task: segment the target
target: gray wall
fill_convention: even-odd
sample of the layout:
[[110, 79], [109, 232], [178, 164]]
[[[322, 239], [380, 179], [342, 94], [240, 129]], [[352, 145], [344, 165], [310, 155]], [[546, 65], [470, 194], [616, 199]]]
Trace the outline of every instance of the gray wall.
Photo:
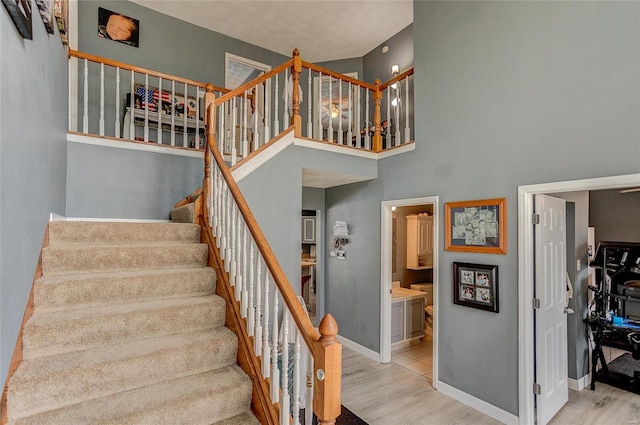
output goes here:
[[[380, 79], [384, 83], [392, 78], [391, 68], [394, 64], [398, 65], [401, 73], [413, 67], [414, 63], [414, 43], [413, 24], [407, 27], [379, 46], [378, 46], [363, 57], [364, 74], [361, 79], [369, 83], [374, 84], [376, 79]], [[390, 48], [385, 54], [381, 53], [381, 46], [386, 45]]]
[[[518, 386], [517, 189], [520, 185], [640, 172], [640, 138], [638, 93], [640, 89], [640, 2], [414, 2], [416, 151], [379, 161], [379, 180], [344, 189], [327, 190], [328, 223], [336, 216], [351, 220], [356, 229], [369, 228], [355, 237], [361, 245], [347, 255], [368, 259], [366, 265], [350, 263], [351, 269], [329, 262], [327, 268], [327, 306], [343, 329], [347, 325], [354, 341], [376, 351], [379, 347], [379, 284], [369, 287], [370, 282], [379, 280], [380, 200], [439, 195], [441, 202], [507, 197], [508, 255], [451, 253], [439, 248], [439, 359], [439, 378], [446, 383], [512, 414], [518, 413]], [[454, 305], [451, 285], [453, 260], [499, 265], [500, 313], [496, 314]], [[365, 299], [373, 313], [356, 315], [347, 300]], [[347, 275], [353, 279], [342, 285], [330, 276]], [[358, 294], [345, 298], [341, 296], [352, 289]], [[444, 240], [442, 227], [438, 238]]]
[[195, 158], [75, 143], [70, 143], [67, 152], [67, 216], [72, 217], [162, 219], [168, 219], [170, 211], [174, 204], [201, 186], [204, 173], [204, 162], [202, 158]]
[[616, 190], [590, 191], [589, 225], [595, 227], [595, 234], [596, 244], [602, 241], [640, 242], [640, 192], [636, 192], [621, 194]]
[[325, 189], [320, 188], [302, 187], [302, 210], [320, 210], [324, 211], [325, 205]]
[[68, 88], [67, 57], [56, 28], [54, 36], [47, 34], [33, 2], [33, 40], [23, 40], [3, 6], [0, 15], [0, 94], [0, 203], [0, 380], [5, 380], [29, 293], [49, 213], [65, 214], [65, 185], [67, 108]]

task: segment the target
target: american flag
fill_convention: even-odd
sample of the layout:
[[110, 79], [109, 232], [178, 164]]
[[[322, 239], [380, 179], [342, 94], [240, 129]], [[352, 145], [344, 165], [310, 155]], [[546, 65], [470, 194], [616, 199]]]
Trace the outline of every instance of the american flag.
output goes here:
[[[138, 87], [136, 93], [142, 100], [141, 108], [146, 108], [147, 101], [149, 104], [149, 109], [155, 111], [157, 110], [157, 106], [158, 100], [160, 95], [158, 90], [152, 89], [145, 89], [145, 87]], [[162, 102], [170, 102], [170, 93], [162, 91]]]

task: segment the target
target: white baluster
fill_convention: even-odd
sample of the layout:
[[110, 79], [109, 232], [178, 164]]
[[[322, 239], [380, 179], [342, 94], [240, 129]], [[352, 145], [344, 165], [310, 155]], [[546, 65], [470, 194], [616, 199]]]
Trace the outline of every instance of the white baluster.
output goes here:
[[135, 76], [135, 72], [131, 70], [130, 93], [131, 93], [130, 98], [129, 112], [130, 116], [130, 139], [135, 140], [135, 128], [134, 124], [135, 120], [134, 116], [135, 110], [135, 102], [134, 104], [135, 98], [135, 81], [134, 83]]
[[289, 111], [292, 110], [293, 94], [289, 94], [288, 73], [288, 68], [286, 68], [284, 76], [284, 96], [283, 119], [283, 127], [288, 128], [291, 122], [290, 120]]
[[319, 72], [318, 83], [318, 97], [317, 114], [318, 120], [317, 124], [316, 137], [314, 137], [318, 140], [323, 140], [323, 136], [322, 113], [322, 72]]
[[183, 100], [184, 98], [183, 115], [183, 147], [185, 148], [189, 147], [188, 142], [187, 122], [188, 114], [188, 87], [187, 83], [184, 83], [184, 95]]
[[221, 227], [220, 225], [222, 218], [220, 205], [221, 203], [220, 199], [222, 190], [222, 178], [216, 162], [212, 162], [216, 167], [214, 171], [216, 175], [216, 186], [214, 195], [215, 197], [214, 201], [215, 217], [215, 235], [217, 247], [220, 248], [221, 244]]
[[236, 133], [237, 129], [237, 111], [236, 96], [231, 101], [231, 118], [232, 122], [231, 135], [231, 165], [233, 166], [237, 161]]
[[162, 79], [160, 76], [158, 79], [158, 90], [157, 113], [157, 139], [158, 137], [157, 144], [162, 145], [163, 134], [162, 127], [162, 109], [163, 111], [162, 104]]
[[[256, 272], [255, 304], [255, 314], [254, 351], [257, 356], [261, 356], [262, 352], [262, 324], [261, 297], [262, 293], [261, 282], [261, 259], [259, 255], [257, 259]], [[253, 242], [251, 246], [253, 250]]]
[[218, 145], [217, 147], [220, 153], [224, 156], [225, 152], [224, 147], [225, 140], [227, 136], [226, 130], [224, 125], [225, 113], [225, 106], [226, 102], [221, 104], [218, 108], [218, 127], [219, 131], [217, 133], [217, 141]]
[[282, 400], [280, 404], [281, 420], [281, 424], [285, 425], [289, 425], [290, 407], [289, 382], [289, 332], [288, 328], [289, 320], [289, 313], [284, 302], [283, 304], [283, 338], [281, 352], [281, 361], [282, 369], [281, 373], [282, 391]]
[[244, 112], [243, 118], [244, 116], [243, 125], [243, 137], [242, 150], [241, 155], [242, 153], [243, 158], [246, 158], [248, 154], [248, 142], [247, 133], [248, 105], [248, 101], [247, 92], [245, 89], [244, 94], [244, 106], [243, 110]]
[[269, 273], [265, 265], [264, 304], [263, 321], [262, 356], [262, 369], [263, 377], [265, 378], [269, 377], [270, 373], [270, 358], [269, 335]]
[[409, 114], [409, 76], [404, 79], [405, 83], [405, 99], [404, 103], [405, 115], [405, 138], [404, 143], [410, 143], [410, 137]]
[[354, 109], [352, 101], [352, 84], [353, 83], [349, 82], [348, 91], [348, 120], [347, 141], [346, 145], [351, 146], [353, 143], [353, 111]]
[[104, 116], [104, 100], [105, 96], [104, 91], [104, 63], [101, 63], [100, 80], [100, 108], [99, 131], [99, 135], [104, 136], [105, 121]]
[[270, 130], [269, 126], [270, 116], [271, 101], [270, 96], [270, 86], [265, 81], [264, 86], [265, 90], [264, 91], [265, 95], [264, 106], [265, 104], [264, 127], [264, 132], [263, 143], [267, 143], [270, 139]]
[[331, 143], [334, 141], [333, 136], [333, 102], [332, 87], [333, 87], [331, 74], [329, 76], [329, 85], [328, 108], [327, 112], [328, 122], [328, 136], [327, 140]]
[[[254, 296], [254, 254], [253, 243], [250, 250], [249, 265], [248, 297], [247, 299], [248, 305], [248, 309], [246, 313], [247, 317], [247, 322], [248, 332], [249, 336], [254, 336], [255, 326], [255, 319]], [[245, 226], [245, 242], [247, 235], [246, 233], [247, 229]], [[245, 283], [246, 288], [247, 283]]]
[[[115, 98], [116, 96], [115, 103], [115, 126], [114, 130], [115, 130], [114, 134], [116, 138], [120, 138], [120, 106], [119, 108], [120, 102], [120, 68], [116, 66], [116, 83]], [[132, 92], [132, 97], [134, 97]]]
[[342, 86], [343, 82], [339, 78], [338, 83], [339, 83], [338, 110], [338, 138], [337, 143], [339, 144], [343, 144], [342, 122]]
[[394, 97], [395, 103], [394, 107], [395, 129], [395, 139], [399, 145], [401, 143], [401, 134], [400, 130], [401, 126], [401, 114], [400, 110], [401, 106], [401, 82], [397, 82], [394, 91]]
[[392, 92], [390, 87], [387, 87], [386, 92], [386, 97], [387, 101], [386, 103], [387, 107], [386, 111], [387, 123], [386, 142], [387, 142], [386, 146], [387, 148], [391, 147], [395, 145], [395, 139], [392, 143], [391, 131], [392, 127], [391, 128], [390, 109]]
[[[279, 97], [278, 95], [279, 91], [279, 83], [278, 74], [276, 74], [274, 78], [275, 78], [275, 89], [274, 94], [275, 92], [274, 101], [274, 114], [273, 135], [279, 134]], [[287, 85], [285, 79], [285, 88]], [[287, 109], [285, 105], [285, 110]]]
[[294, 352], [293, 381], [293, 406], [292, 410], [293, 420], [293, 425], [300, 425], [300, 357], [300, 333], [297, 327], [293, 327], [295, 336], [294, 339], [295, 343], [294, 348]]
[[229, 267], [232, 260], [232, 256], [231, 241], [233, 229], [232, 226], [232, 217], [231, 213], [232, 203], [232, 199], [230, 191], [227, 185], [225, 185], [225, 189], [226, 194], [225, 199], [225, 213], [226, 217], [225, 230], [226, 243], [225, 250], [225, 271], [229, 273]]
[[365, 114], [366, 123], [365, 144], [365, 149], [370, 150], [371, 148], [370, 126], [369, 113], [369, 95], [370, 91], [367, 89], [365, 89], [366, 98], [365, 103], [366, 103]]
[[226, 197], [227, 189], [227, 185], [223, 182], [222, 186], [221, 203], [221, 234], [220, 251], [221, 259], [226, 261], [227, 235], [227, 217], [228, 213], [227, 206], [227, 195]]
[[258, 95], [258, 86], [254, 87], [253, 108], [253, 117], [254, 121], [253, 128], [253, 151], [257, 150], [260, 145], [260, 140], [258, 118], [259, 114]]
[[309, 68], [308, 73], [308, 92], [306, 98], [307, 98], [308, 112], [307, 135], [308, 138], [313, 138], [312, 110], [312, 72]]
[[[195, 99], [196, 97], [195, 104], [195, 132], [194, 147], [199, 150], [200, 146], [200, 106], [201, 90], [199, 86], [195, 87], [196, 92]], [[206, 139], [206, 132], [204, 136]]]
[[[175, 146], [176, 142], [175, 127], [175, 119], [176, 113], [175, 104], [174, 99], [175, 101], [175, 81], [172, 80], [171, 91], [171, 96], [170, 100], [171, 108], [171, 146]], [[157, 108], [157, 112], [160, 113], [160, 108]]]
[[[83, 96], [83, 133], [88, 133], [88, 124], [89, 120], [88, 115], [88, 63], [87, 59], [84, 59], [84, 78], [83, 91], [84, 89]], [[133, 123], [133, 117], [132, 120]]]
[[[217, 170], [214, 166], [210, 176], [209, 189], [209, 193], [207, 199], [208, 204], [209, 222], [210, 229], [214, 237], [215, 235], [215, 223], [216, 219], [215, 212], [216, 214], [214, 196], [217, 183]], [[209, 155], [209, 160], [212, 161], [212, 155], [209, 149], [205, 153], [205, 155]], [[214, 165], [215, 163], [213, 160], [212, 162]]]
[[229, 255], [228, 257], [229, 261], [228, 268], [230, 283], [231, 286], [235, 288], [236, 301], [239, 297], [241, 288], [241, 282], [237, 275], [237, 260], [238, 256], [236, 250], [236, 236], [237, 210], [230, 198], [230, 207], [231, 211], [230, 218], [230, 226]]
[[145, 97], [144, 101], [146, 106], [145, 108], [144, 129], [144, 141], [147, 142], [149, 141], [149, 111], [150, 107], [149, 94], [149, 75], [145, 73]]
[[[277, 291], [274, 290], [273, 303], [273, 323], [272, 328], [271, 351], [271, 395], [272, 403], [275, 403], [279, 401], [279, 396], [280, 388], [279, 381], [278, 356], [278, 310], [279, 296]], [[278, 287], [274, 282], [274, 288]], [[284, 357], [284, 350], [282, 354]]]

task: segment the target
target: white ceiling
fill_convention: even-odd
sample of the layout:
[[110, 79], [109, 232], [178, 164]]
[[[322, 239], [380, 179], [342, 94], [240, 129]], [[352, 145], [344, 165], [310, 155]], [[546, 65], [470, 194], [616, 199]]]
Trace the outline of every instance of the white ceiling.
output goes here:
[[157, 11], [290, 57], [293, 49], [298, 48], [303, 59], [312, 62], [320, 62], [347, 58], [362, 57], [413, 22], [413, 2], [408, 0], [236, 0], [132, 0], [133, 2]]

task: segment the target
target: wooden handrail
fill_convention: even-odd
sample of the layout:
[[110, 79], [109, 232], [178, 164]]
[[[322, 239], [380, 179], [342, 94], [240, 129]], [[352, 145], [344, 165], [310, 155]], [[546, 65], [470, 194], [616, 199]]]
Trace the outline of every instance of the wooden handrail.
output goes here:
[[[86, 59], [95, 62], [136, 72], [141, 74], [145, 74], [156, 77], [181, 83], [199, 87], [204, 89], [208, 83], [192, 80], [140, 67], [98, 56], [70, 49], [69, 52], [69, 57], [75, 57], [81, 59]], [[229, 92], [230, 90], [222, 87], [212, 86], [214, 91], [225, 93]]]
[[228, 90], [225, 94], [215, 100], [215, 104], [219, 105], [233, 98], [244, 94], [245, 91], [254, 87], [264, 82], [283, 71], [287, 68], [292, 65], [294, 59], [290, 59], [284, 63], [264, 74], [256, 79], [244, 84], [237, 88], [232, 90]]
[[[301, 320], [308, 315], [299, 301], [279, 263], [250, 209], [245, 199], [230, 172], [222, 156], [214, 147], [215, 133], [211, 130], [216, 127], [213, 118], [213, 111], [207, 105], [207, 123], [208, 127], [207, 150], [212, 154], [225, 181], [249, 230], [254, 239], [256, 246], [262, 255], [275, 283], [278, 287], [287, 306], [308, 348], [313, 354], [315, 349], [315, 342], [319, 339], [319, 335], [309, 320]], [[208, 197], [208, 187], [203, 193]], [[207, 93], [213, 94], [207, 86]]]
[[352, 83], [353, 84], [367, 89], [373, 91], [376, 89], [375, 85], [370, 84], [339, 73], [309, 62], [302, 60], [302, 67], [318, 72], [320, 72], [324, 75], [328, 75], [334, 77], [343, 81]]
[[380, 89], [381, 91], [385, 89], [391, 85], [410, 76], [414, 74], [414, 68], [410, 68], [410, 69], [400, 74], [388, 81], [380, 85]]

